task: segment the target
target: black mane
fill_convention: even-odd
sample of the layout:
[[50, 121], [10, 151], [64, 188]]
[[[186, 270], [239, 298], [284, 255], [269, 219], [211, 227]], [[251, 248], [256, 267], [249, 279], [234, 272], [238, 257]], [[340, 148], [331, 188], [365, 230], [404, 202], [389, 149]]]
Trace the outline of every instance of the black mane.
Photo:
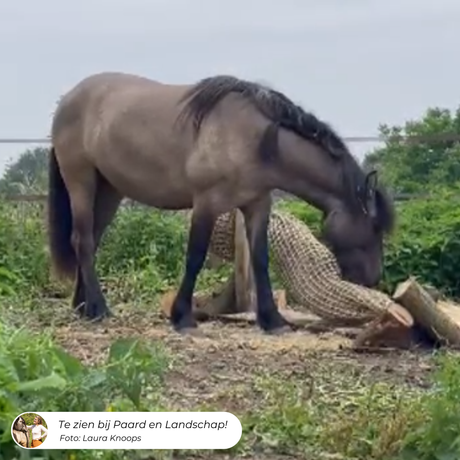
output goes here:
[[[278, 126], [291, 131], [308, 141], [312, 142], [327, 152], [340, 163], [345, 193], [347, 194], [349, 204], [354, 212], [363, 212], [359, 200], [358, 191], [364, 188], [366, 175], [349, 150], [343, 139], [325, 122], [317, 118], [314, 114], [307, 112], [282, 93], [262, 84], [248, 81], [227, 75], [220, 75], [202, 79], [186, 92], [181, 101], [186, 102], [177, 120], [192, 120], [195, 136], [199, 133], [202, 123], [220, 101], [231, 93], [236, 93], [254, 104], [261, 113]], [[387, 197], [378, 192], [382, 209], [382, 216], [391, 216], [391, 206]], [[386, 222], [384, 227], [393, 225]]]
[[244, 80], [232, 76], [221, 75], [202, 79], [185, 94], [181, 102], [188, 101], [179, 117], [192, 118], [195, 132], [198, 133], [204, 120], [224, 97], [231, 93], [237, 93], [251, 101], [267, 118], [282, 127], [291, 131], [323, 148], [332, 155], [336, 157], [351, 156], [345, 143], [328, 124], [320, 120], [314, 115], [305, 111], [286, 96], [280, 92], [261, 84]]

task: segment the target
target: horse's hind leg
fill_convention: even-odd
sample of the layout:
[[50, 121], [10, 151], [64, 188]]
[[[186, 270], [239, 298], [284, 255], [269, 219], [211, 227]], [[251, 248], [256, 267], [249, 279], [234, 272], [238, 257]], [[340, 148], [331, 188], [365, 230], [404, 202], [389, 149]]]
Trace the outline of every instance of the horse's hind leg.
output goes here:
[[245, 218], [245, 224], [253, 268], [257, 294], [257, 322], [262, 329], [267, 332], [284, 332], [289, 330], [287, 322], [279, 312], [275, 302], [271, 285], [269, 274], [268, 228], [271, 206], [271, 200], [270, 196], [266, 196], [247, 205], [241, 208]]
[[[109, 226], [115, 215], [122, 199], [122, 197], [113, 186], [106, 181], [102, 176], [98, 175], [94, 209], [93, 215], [94, 219], [93, 237], [94, 239], [94, 249], [93, 253], [96, 254], [105, 230]], [[86, 296], [85, 284], [83, 280], [82, 271], [78, 266], [77, 275], [77, 279], [73, 298], [72, 305], [80, 314], [84, 314], [84, 308]]]
[[[79, 310], [89, 319], [96, 319], [110, 315], [98, 278], [95, 268], [95, 239], [93, 231], [94, 227], [94, 209], [97, 187], [97, 171], [89, 165], [84, 165], [87, 167], [74, 170], [72, 175], [67, 181], [67, 188], [69, 192], [70, 203], [72, 214], [72, 228], [71, 243], [75, 252], [77, 267], [77, 279], [76, 290], [82, 291], [84, 289], [85, 297], [84, 309]], [[81, 286], [82, 282], [85, 288]]]
[[178, 292], [172, 306], [170, 320], [174, 327], [177, 331], [186, 332], [190, 329], [196, 328], [197, 324], [193, 316], [192, 308], [193, 294], [195, 287], [197, 278], [204, 264], [217, 215], [214, 211], [209, 208], [198, 206], [194, 206], [191, 221], [186, 257], [186, 269]]

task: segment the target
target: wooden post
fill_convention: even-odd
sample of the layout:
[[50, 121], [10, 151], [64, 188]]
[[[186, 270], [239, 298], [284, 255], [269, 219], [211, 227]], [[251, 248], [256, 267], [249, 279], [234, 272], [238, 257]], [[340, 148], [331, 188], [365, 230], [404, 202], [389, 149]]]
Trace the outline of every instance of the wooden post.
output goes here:
[[235, 248], [234, 260], [235, 278], [235, 309], [239, 312], [255, 311], [256, 305], [256, 293], [252, 265], [243, 214], [238, 210], [234, 210], [235, 214], [234, 246]]

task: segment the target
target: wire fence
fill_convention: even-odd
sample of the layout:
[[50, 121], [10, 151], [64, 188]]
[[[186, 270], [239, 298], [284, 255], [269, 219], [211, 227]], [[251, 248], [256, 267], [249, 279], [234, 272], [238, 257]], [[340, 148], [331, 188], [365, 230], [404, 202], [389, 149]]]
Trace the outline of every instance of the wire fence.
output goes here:
[[[416, 143], [447, 142], [455, 142], [460, 141], [460, 133], [438, 133], [440, 134], [420, 135], [398, 135], [384, 136], [380, 135], [360, 136], [343, 136], [344, 142], [359, 143], [364, 143], [385, 142], [390, 138], [401, 142]], [[33, 138], [26, 137], [22, 138], [0, 138], [0, 144], [50, 144], [51, 140], [50, 137], [42, 138]]]

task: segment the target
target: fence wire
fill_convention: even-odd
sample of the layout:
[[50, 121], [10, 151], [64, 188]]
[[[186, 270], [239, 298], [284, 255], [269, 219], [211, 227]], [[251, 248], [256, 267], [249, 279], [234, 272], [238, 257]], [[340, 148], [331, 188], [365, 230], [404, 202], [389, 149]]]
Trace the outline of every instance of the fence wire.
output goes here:
[[[446, 142], [455, 142], [460, 141], [460, 133], [439, 133], [441, 134], [421, 135], [402, 135], [380, 136], [376, 135], [364, 136], [341, 136], [346, 142], [357, 143], [375, 142], [384, 143], [390, 139], [397, 140], [402, 142], [417, 143]], [[0, 138], [0, 144], [50, 144], [51, 141], [50, 137], [44, 138], [31, 138], [26, 137], [22, 138]]]

